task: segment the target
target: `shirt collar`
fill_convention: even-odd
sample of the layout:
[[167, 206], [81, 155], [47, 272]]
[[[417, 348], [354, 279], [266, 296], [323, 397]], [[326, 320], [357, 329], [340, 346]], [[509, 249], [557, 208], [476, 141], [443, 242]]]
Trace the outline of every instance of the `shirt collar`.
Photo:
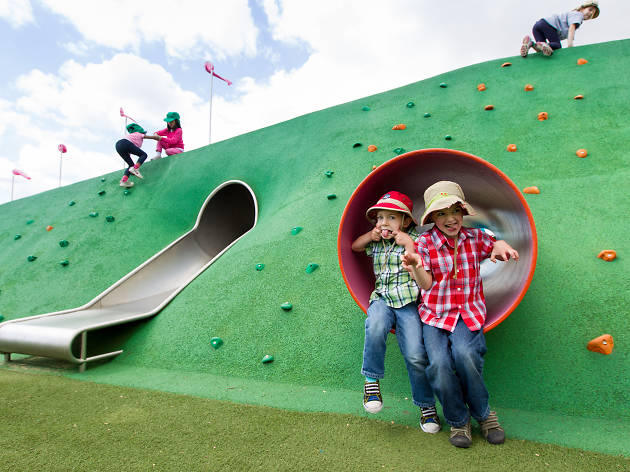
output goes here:
[[[431, 231], [431, 236], [434, 245], [437, 249], [441, 248], [446, 243], [450, 248], [454, 248], [452, 241], [452, 239], [448, 238], [434, 225]], [[467, 232], [467, 228], [462, 227], [459, 233], [458, 240], [458, 246], [461, 241], [465, 240], [468, 236]]]

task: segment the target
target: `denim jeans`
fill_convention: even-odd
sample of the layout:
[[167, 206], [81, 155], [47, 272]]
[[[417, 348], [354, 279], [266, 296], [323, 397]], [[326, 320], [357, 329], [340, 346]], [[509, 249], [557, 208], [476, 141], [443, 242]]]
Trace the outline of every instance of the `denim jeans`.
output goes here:
[[536, 42], [545, 42], [548, 40], [550, 47], [554, 50], [562, 48], [561, 41], [559, 37], [558, 31], [545, 20], [541, 18], [534, 26], [532, 32]]
[[483, 357], [487, 350], [483, 330], [470, 331], [461, 316], [453, 332], [423, 324], [424, 342], [429, 360], [427, 375], [434, 391], [443, 408], [445, 419], [452, 426], [458, 427], [466, 424], [471, 416], [478, 421], [485, 421], [489, 414], [489, 395], [482, 376], [483, 364]]
[[135, 155], [139, 157], [137, 163], [141, 165], [147, 159], [147, 155], [142, 149], [138, 147], [130, 141], [126, 139], [121, 139], [116, 143], [115, 148], [116, 150], [123, 159], [128, 166], [123, 175], [130, 176], [129, 167], [134, 167], [134, 163], [130, 156], [131, 154]]
[[425, 372], [428, 361], [422, 338], [422, 324], [419, 317], [417, 305], [414, 303], [410, 303], [400, 308], [393, 308], [388, 306], [382, 298], [371, 302], [367, 312], [367, 318], [365, 322], [365, 337], [362, 368], [361, 373], [365, 376], [380, 379], [384, 377], [384, 366], [386, 347], [386, 340], [389, 332], [395, 325], [398, 344], [405, 361], [411, 387], [413, 403], [417, 406], [426, 407], [435, 405], [434, 395]]

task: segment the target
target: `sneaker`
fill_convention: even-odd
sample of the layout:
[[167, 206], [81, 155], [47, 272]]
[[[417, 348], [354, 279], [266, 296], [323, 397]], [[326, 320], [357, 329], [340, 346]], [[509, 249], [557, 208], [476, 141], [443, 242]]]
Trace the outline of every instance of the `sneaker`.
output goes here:
[[491, 411], [489, 415], [486, 420], [479, 423], [483, 437], [491, 444], [501, 444], [505, 442], [505, 433], [498, 422], [498, 418], [495, 411]]
[[161, 153], [157, 153], [153, 158], [150, 159], [153, 160], [154, 160], [162, 158]]
[[369, 413], [377, 413], [381, 410], [383, 406], [382, 395], [381, 395], [379, 382], [378, 380], [375, 382], [365, 382], [364, 387], [364, 394], [363, 405], [365, 410]]
[[532, 44], [532, 48], [537, 52], [542, 52], [542, 43], [540, 42], [535, 42]]
[[120, 181], [120, 186], [123, 187], [129, 188], [133, 186], [134, 184], [134, 183], [128, 180], [126, 181]]
[[525, 59], [528, 55], [529, 49], [534, 46], [532, 45], [534, 44], [531, 40], [530, 36], [526, 35], [523, 39], [522, 41], [522, 45], [520, 51], [520, 55]]
[[470, 420], [464, 426], [458, 427], [451, 426], [451, 432], [449, 440], [451, 444], [457, 447], [464, 448], [469, 448], [472, 444], [471, 429], [471, 425]]
[[549, 44], [545, 42], [546, 43], [538, 43], [543, 55], [547, 56], [551, 56], [553, 54], [553, 50]]
[[141, 179], [143, 179], [143, 177], [139, 170], [133, 166], [128, 168], [129, 172], [135, 176]]
[[422, 407], [421, 410], [420, 426], [423, 431], [430, 434], [435, 434], [441, 430], [441, 424], [435, 408], [435, 406], [431, 407]]

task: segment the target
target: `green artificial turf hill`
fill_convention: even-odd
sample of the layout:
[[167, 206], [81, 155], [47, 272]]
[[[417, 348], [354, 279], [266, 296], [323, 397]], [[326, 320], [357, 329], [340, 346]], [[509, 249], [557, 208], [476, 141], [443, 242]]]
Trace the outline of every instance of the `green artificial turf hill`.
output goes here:
[[[557, 51], [552, 57], [509, 58], [513, 65], [501, 68], [506, 59], [478, 64], [357, 101], [333, 107], [167, 159], [147, 163], [141, 168], [145, 177], [126, 196], [118, 185], [119, 172], [88, 180], [0, 206], [0, 312], [7, 320], [83, 305], [193, 226], [202, 203], [216, 185], [238, 178], [252, 187], [259, 205], [258, 225], [205, 271], [153, 319], [116, 330], [125, 352], [110, 362], [90, 368], [80, 375], [68, 370], [67, 375], [97, 382], [119, 384], [305, 411], [329, 411], [363, 415], [361, 364], [364, 316], [345, 287], [336, 254], [337, 229], [346, 201], [374, 164], [379, 165], [403, 150], [443, 147], [469, 152], [496, 165], [521, 188], [537, 185], [541, 194], [525, 196], [536, 222], [539, 246], [535, 278], [519, 307], [499, 326], [487, 333], [485, 376], [492, 400], [510, 436], [630, 456], [630, 398], [628, 304], [628, 241], [629, 171], [626, 145], [630, 130], [627, 114], [630, 39]], [[383, 388], [386, 408], [379, 418], [413, 425], [417, 421], [405, 369], [394, 338], [390, 335]], [[616, 348], [607, 356], [585, 350], [587, 341], [606, 332], [614, 337]], [[609, 263], [595, 257], [603, 249], [616, 249], [619, 258]], [[226, 343], [215, 351], [208, 342], [217, 335]], [[320, 265], [312, 274], [304, 272], [311, 261]], [[574, 151], [586, 148], [589, 156], [580, 160]], [[274, 363], [260, 363], [266, 353], [275, 356]], [[294, 309], [286, 313], [279, 306], [288, 300]], [[403, 132], [390, 129], [399, 122], [407, 125]], [[542, 110], [550, 114], [547, 121], [536, 120]], [[506, 152], [507, 144], [517, 144], [517, 152]], [[290, 234], [294, 226], [304, 227], [298, 235]], [[63, 238], [71, 243], [63, 249], [57, 242]], [[486, 83], [486, 91], [477, 91], [478, 83]], [[366, 149], [371, 143], [379, 148], [375, 153]], [[265, 263], [263, 271], [254, 270], [257, 263]], [[590, 62], [578, 66], [580, 56]]]

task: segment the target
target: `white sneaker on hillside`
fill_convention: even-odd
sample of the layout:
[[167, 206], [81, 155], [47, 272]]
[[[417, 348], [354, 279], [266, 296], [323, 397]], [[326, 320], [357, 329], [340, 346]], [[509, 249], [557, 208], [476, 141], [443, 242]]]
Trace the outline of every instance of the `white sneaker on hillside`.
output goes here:
[[139, 170], [132, 166], [132, 167], [129, 168], [129, 172], [135, 176], [141, 179], [143, 179], [143, 177]]
[[128, 188], [133, 186], [134, 184], [134, 183], [128, 180], [126, 181], [120, 181], [120, 186]]

